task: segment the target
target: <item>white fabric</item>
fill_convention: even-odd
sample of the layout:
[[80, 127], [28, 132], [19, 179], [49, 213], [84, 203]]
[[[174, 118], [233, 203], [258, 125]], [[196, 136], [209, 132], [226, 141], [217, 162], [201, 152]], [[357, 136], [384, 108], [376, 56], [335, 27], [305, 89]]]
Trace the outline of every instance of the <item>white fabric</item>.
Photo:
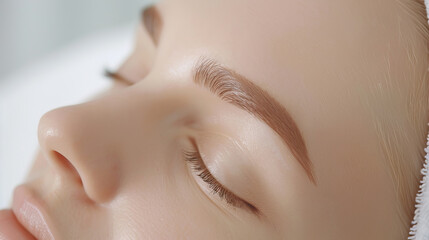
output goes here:
[[423, 240], [429, 240], [429, 192], [428, 181], [429, 175], [428, 177], [429, 155], [429, 134], [428, 132], [427, 142], [427, 146], [424, 151], [426, 152], [424, 165], [421, 171], [422, 176], [422, 180], [420, 182], [419, 190], [416, 197], [416, 206], [415, 215], [412, 224], [413, 225], [410, 230], [410, 235], [408, 239]]
[[[429, 181], [429, 177], [428, 173], [429, 169], [429, 134], [428, 132], [427, 142], [427, 146], [424, 151], [426, 152], [424, 165], [421, 171], [422, 176], [422, 180], [420, 182], [419, 190], [416, 196], [416, 208], [414, 218], [412, 222], [412, 226], [410, 230], [410, 235], [407, 239], [424, 240], [429, 240]], [[429, 19], [429, 5], [429, 0], [425, 0], [428, 18]], [[429, 23], [428, 19], [428, 25]]]
[[125, 58], [127, 54], [131, 52], [134, 30], [133, 24], [129, 24], [88, 36], [73, 43], [63, 49], [40, 60], [28, 67], [0, 80], [0, 209], [7, 207], [11, 200], [13, 188], [23, 181], [24, 177], [28, 170], [37, 148], [37, 128], [39, 119], [45, 112], [58, 107], [77, 103], [83, 101], [109, 85], [109, 81], [103, 76], [104, 68], [109, 67], [114, 70]]

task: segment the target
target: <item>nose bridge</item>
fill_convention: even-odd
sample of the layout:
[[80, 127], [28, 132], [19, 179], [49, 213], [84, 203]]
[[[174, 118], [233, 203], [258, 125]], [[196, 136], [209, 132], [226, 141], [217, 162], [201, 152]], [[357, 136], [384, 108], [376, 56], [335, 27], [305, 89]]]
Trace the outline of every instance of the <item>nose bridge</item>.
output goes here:
[[[160, 123], [157, 119], [159, 114], [154, 114], [157, 98], [150, 94], [134, 96], [132, 91], [122, 91], [87, 103], [65, 107], [50, 111], [43, 116], [39, 124], [39, 140], [42, 151], [49, 160], [59, 170], [61, 177], [72, 176], [75, 168], [74, 177], [78, 177], [82, 182], [85, 191], [89, 198], [97, 202], [105, 202], [114, 197], [123, 176], [123, 170], [132, 160], [132, 152], [139, 151], [140, 159], [144, 157], [145, 146], [160, 135], [156, 134]], [[71, 164], [72, 167], [63, 167]]]

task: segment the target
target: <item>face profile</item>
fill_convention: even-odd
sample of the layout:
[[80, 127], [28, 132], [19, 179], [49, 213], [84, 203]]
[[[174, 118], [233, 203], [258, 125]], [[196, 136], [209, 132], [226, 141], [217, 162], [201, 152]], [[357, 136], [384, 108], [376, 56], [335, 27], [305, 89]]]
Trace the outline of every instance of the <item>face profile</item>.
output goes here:
[[134, 50], [117, 70], [108, 74], [113, 80], [112, 89], [89, 101], [48, 111], [40, 120], [38, 131], [40, 150], [26, 181], [15, 189], [12, 209], [3, 211], [0, 218], [8, 219], [8, 227], [0, 227], [0, 236], [34, 239], [319, 239], [403, 239], [407, 237], [412, 217], [428, 123], [427, 42], [428, 33], [423, 1], [412, 0], [348, 1], [340, 0], [320, 1], [227, 1], [165, 0], [143, 10], [140, 22], [136, 29]]

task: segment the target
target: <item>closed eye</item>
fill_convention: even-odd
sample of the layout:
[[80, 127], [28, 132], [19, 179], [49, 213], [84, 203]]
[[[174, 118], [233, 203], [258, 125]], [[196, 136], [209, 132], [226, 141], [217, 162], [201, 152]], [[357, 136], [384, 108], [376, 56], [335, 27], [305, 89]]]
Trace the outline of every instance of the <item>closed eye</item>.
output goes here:
[[259, 215], [259, 210], [252, 204], [244, 200], [233, 193], [220, 183], [211, 173], [206, 166], [201, 156], [197, 145], [193, 139], [191, 139], [192, 149], [184, 150], [184, 158], [189, 164], [192, 171], [206, 183], [211, 190], [211, 194], [217, 195], [223, 200], [227, 202], [229, 205], [240, 208], [246, 209], [254, 214]]

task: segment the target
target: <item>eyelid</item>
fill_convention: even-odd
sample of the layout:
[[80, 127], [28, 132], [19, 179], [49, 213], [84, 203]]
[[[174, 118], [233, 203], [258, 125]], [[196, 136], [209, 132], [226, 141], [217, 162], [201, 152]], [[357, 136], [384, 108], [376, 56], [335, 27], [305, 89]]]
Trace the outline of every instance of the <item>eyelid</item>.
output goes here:
[[218, 181], [211, 173], [206, 166], [199, 152], [198, 147], [194, 139], [190, 139], [193, 146], [193, 150], [184, 150], [184, 155], [185, 159], [191, 166], [192, 171], [199, 177], [208, 185], [211, 190], [212, 194], [217, 195], [223, 200], [224, 200], [230, 205], [237, 207], [244, 208], [254, 214], [258, 216], [259, 215], [259, 211], [255, 206], [239, 197], [232, 192]]

